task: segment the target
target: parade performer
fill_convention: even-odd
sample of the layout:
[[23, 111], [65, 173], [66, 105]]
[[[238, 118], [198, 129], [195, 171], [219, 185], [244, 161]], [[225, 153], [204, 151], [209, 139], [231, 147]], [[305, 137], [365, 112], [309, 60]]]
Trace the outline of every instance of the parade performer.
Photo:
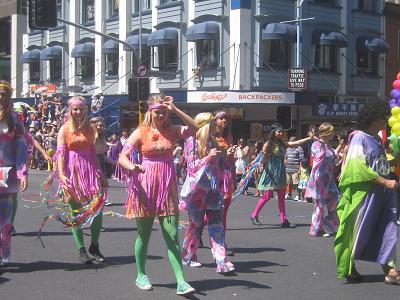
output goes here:
[[186, 233], [182, 248], [182, 257], [185, 264], [192, 267], [200, 267], [201, 265], [196, 255], [203, 227], [204, 216], [207, 216], [208, 224], [207, 226], [209, 234], [212, 255], [217, 265], [217, 272], [223, 274], [229, 273], [235, 270], [233, 264], [227, 259], [226, 254], [224, 234], [224, 229], [222, 224], [223, 208], [223, 171], [223, 157], [220, 157], [216, 142], [213, 136], [215, 129], [215, 122], [211, 113], [200, 113], [194, 119], [199, 129], [195, 137], [190, 137], [186, 140], [184, 150], [188, 173], [180, 195], [182, 199], [186, 204], [189, 216], [189, 226]]
[[24, 129], [23, 125], [19, 120], [17, 116], [12, 110], [12, 89], [10, 84], [6, 81], [0, 80], [0, 266], [7, 266], [10, 261], [11, 249], [11, 235], [12, 227], [13, 205], [17, 200], [19, 191], [24, 191], [27, 187], [27, 168], [26, 164], [27, 158], [27, 146], [24, 135]]
[[259, 213], [264, 205], [271, 199], [273, 191], [276, 191], [278, 196], [278, 205], [280, 213], [281, 227], [285, 228], [296, 227], [286, 219], [285, 202], [285, 192], [287, 184], [286, 171], [284, 160], [286, 148], [290, 146], [297, 146], [309, 141], [313, 138], [314, 134], [313, 131], [309, 133], [309, 137], [292, 142], [286, 142], [282, 140], [283, 136], [283, 129], [280, 124], [272, 124], [268, 140], [263, 147], [263, 161], [264, 169], [259, 181], [258, 190], [263, 191], [264, 193], [263, 197], [261, 197], [251, 215], [250, 220], [255, 225], [261, 225], [258, 218]]
[[[182, 266], [181, 251], [178, 238], [178, 225], [179, 219], [178, 196], [176, 177], [173, 161], [173, 149], [178, 139], [187, 137], [196, 132], [197, 126], [195, 121], [175, 106], [171, 97], [165, 97], [160, 94], [154, 94], [149, 97], [149, 109], [145, 116], [144, 122], [132, 133], [119, 157], [119, 164], [129, 173], [125, 175], [128, 193], [126, 217], [130, 218], [135, 217], [137, 225], [137, 238], [135, 244], [135, 255], [137, 267], [137, 274], [136, 285], [142, 290], [151, 290], [152, 286], [145, 270], [146, 265], [148, 245], [155, 217], [158, 217], [163, 235], [168, 248], [168, 256], [177, 280], [177, 295], [184, 295], [196, 292], [184, 279]], [[172, 125], [170, 113], [175, 113], [187, 126]], [[134, 154], [136, 149], [140, 150], [139, 155], [142, 161], [140, 166]]]
[[[222, 152], [220, 154], [223, 158], [223, 191], [224, 195], [223, 214], [223, 222], [225, 237], [226, 239], [227, 220], [227, 216], [230, 205], [232, 201], [233, 193], [235, 190], [235, 181], [236, 177], [235, 170], [235, 163], [234, 154], [236, 150], [237, 146], [232, 144], [233, 139], [231, 133], [231, 124], [230, 119], [227, 113], [223, 111], [219, 111], [214, 114], [215, 126], [216, 124], [215, 133], [215, 138], [218, 145], [217, 149]], [[233, 251], [226, 246], [228, 256], [234, 255]]]
[[349, 282], [359, 282], [364, 279], [357, 271], [354, 264], [354, 260], [362, 260], [380, 263], [386, 275], [384, 281], [389, 284], [400, 284], [400, 275], [395, 268], [395, 259], [397, 236], [396, 194], [394, 190], [398, 188], [398, 181], [388, 179], [390, 172], [390, 166], [387, 161], [381, 139], [377, 133], [386, 126], [386, 119], [388, 113], [384, 105], [378, 103], [364, 107], [358, 118], [358, 125], [360, 130], [352, 133], [348, 151], [340, 179], [339, 187], [343, 194], [337, 207], [340, 222], [335, 241], [335, 250], [337, 265], [337, 274], [339, 278], [345, 278]]
[[307, 185], [305, 193], [305, 198], [312, 198], [314, 203], [314, 210], [312, 216], [311, 226], [309, 234], [313, 236], [329, 236], [335, 234], [339, 224], [336, 209], [338, 201], [338, 196], [339, 192], [336, 184], [335, 171], [336, 164], [339, 159], [337, 154], [343, 145], [339, 144], [336, 150], [332, 149], [329, 144], [334, 136], [334, 128], [331, 123], [322, 123], [318, 130], [319, 140], [314, 141], [311, 148], [311, 152], [313, 163], [312, 170]]
[[81, 263], [88, 264], [94, 262], [89, 257], [85, 248], [82, 227], [87, 224], [90, 224], [91, 236], [91, 244], [89, 248], [89, 253], [93, 255], [96, 261], [101, 262], [105, 260], [99, 249], [99, 239], [102, 226], [102, 220], [103, 216], [102, 212], [105, 200], [104, 193], [104, 188], [106, 184], [96, 153], [95, 144], [95, 134], [88, 121], [86, 103], [83, 97], [75, 96], [68, 101], [69, 109], [68, 116], [68, 120], [60, 129], [58, 136], [58, 140], [56, 157], [57, 161], [58, 174], [60, 182], [60, 195], [62, 200], [68, 203], [69, 210], [57, 218], [66, 225], [72, 227], [73, 236], [80, 254], [79, 259]]

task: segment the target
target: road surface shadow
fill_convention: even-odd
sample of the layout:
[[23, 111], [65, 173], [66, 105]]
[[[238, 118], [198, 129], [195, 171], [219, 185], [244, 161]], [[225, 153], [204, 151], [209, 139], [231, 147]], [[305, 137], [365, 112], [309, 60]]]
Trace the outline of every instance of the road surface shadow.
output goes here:
[[238, 228], [229, 228], [226, 230], [231, 231], [240, 231], [257, 230], [276, 229], [287, 230], [305, 227], [310, 227], [310, 224], [306, 224], [292, 223], [296, 225], [296, 227], [292, 228], [282, 228], [280, 224], [268, 224], [256, 225], [252, 225], [252, 227]]
[[[271, 287], [267, 285], [255, 283], [250, 281], [237, 279], [230, 277], [231, 278], [209, 279], [202, 280], [196, 281], [190, 281], [189, 284], [193, 286], [196, 290], [198, 295], [206, 296], [206, 291], [211, 291], [221, 289], [228, 287], [238, 287], [243, 290], [260, 289], [271, 289]], [[153, 284], [154, 287], [163, 287], [171, 289], [176, 289], [176, 283], [171, 284]], [[193, 299], [198, 299], [195, 294], [186, 298]]]
[[[244, 262], [232, 260], [233, 264], [235, 265], [236, 273], [245, 273], [249, 274], [260, 273], [267, 274], [272, 273], [274, 272], [268, 271], [258, 270], [256, 269], [274, 266], [288, 267], [287, 266], [289, 265], [284, 265], [271, 262], [267, 261], [242, 261]], [[216, 264], [214, 263], [202, 263], [202, 266], [208, 268], [216, 268]]]
[[234, 247], [229, 249], [236, 253], [241, 253], [252, 254], [266, 252], [283, 252], [287, 250], [283, 248], [270, 248], [266, 247], [254, 248], [236, 248]]
[[[89, 270], [91, 269], [95, 270], [107, 268], [107, 267], [120, 266], [135, 263], [136, 261], [133, 255], [127, 256], [116, 256], [106, 257], [104, 263], [85, 264], [77, 263], [73, 263], [57, 261], [39, 261], [28, 263], [12, 263], [6, 268], [4, 268], [3, 272], [8, 273], [30, 273], [40, 271], [56, 270], [73, 271]], [[161, 256], [149, 255], [147, 259], [165, 259]]]
[[[10, 279], [2, 277], [0, 277], [0, 281], [0, 285], [6, 282], [10, 281]], [[4, 273], [2, 271], [0, 274], [0, 276]]]

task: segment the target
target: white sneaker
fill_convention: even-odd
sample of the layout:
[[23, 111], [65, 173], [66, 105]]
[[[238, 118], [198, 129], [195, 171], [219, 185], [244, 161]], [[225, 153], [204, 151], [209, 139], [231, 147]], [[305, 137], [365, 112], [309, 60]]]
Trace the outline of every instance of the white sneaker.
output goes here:
[[9, 265], [10, 261], [10, 259], [8, 258], [2, 258], [0, 264], [1, 267], [7, 267]]
[[104, 204], [106, 206], [110, 206], [112, 203], [110, 201], [106, 200]]
[[291, 200], [292, 199], [290, 195], [286, 194], [285, 196], [285, 200]]
[[301, 198], [297, 195], [294, 199], [295, 201], [299, 201], [300, 199]]
[[202, 264], [198, 261], [190, 261], [189, 266], [192, 267], [197, 268], [202, 266]]

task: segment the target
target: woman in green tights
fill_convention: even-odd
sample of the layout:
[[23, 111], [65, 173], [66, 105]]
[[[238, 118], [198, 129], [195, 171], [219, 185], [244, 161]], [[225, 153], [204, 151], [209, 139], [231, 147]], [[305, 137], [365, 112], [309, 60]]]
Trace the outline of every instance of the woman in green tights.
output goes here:
[[[149, 97], [149, 109], [145, 116], [144, 122], [130, 136], [119, 158], [119, 164], [127, 171], [126, 182], [128, 192], [127, 207], [127, 218], [135, 217], [137, 225], [137, 237], [135, 245], [135, 253], [137, 268], [137, 274], [136, 285], [143, 290], [151, 290], [152, 286], [145, 270], [149, 241], [155, 217], [158, 217], [164, 239], [167, 245], [169, 259], [177, 281], [177, 295], [185, 295], [196, 292], [184, 279], [182, 266], [180, 244], [178, 238], [178, 229], [179, 215], [177, 185], [173, 159], [173, 152], [174, 146], [178, 140], [196, 132], [197, 126], [194, 120], [173, 105], [172, 97], [165, 97], [159, 94], [154, 94]], [[175, 113], [188, 126], [175, 126], [170, 124], [170, 113]], [[135, 159], [139, 153], [140, 161]]]
[[79, 251], [79, 258], [81, 263], [88, 264], [93, 263], [92, 259], [88, 255], [84, 243], [82, 228], [85, 224], [90, 224], [91, 234], [91, 244], [89, 248], [89, 253], [93, 255], [96, 261], [100, 262], [104, 261], [104, 257], [100, 252], [98, 243], [102, 225], [102, 209], [104, 204], [103, 189], [106, 183], [97, 158], [94, 143], [95, 135], [93, 130], [90, 126], [88, 120], [85, 100], [81, 97], [72, 97], [69, 101], [69, 110], [68, 121], [61, 127], [58, 135], [57, 152], [57, 162], [58, 174], [61, 186], [61, 194], [68, 203], [70, 208], [66, 222], [72, 227], [73, 236]]

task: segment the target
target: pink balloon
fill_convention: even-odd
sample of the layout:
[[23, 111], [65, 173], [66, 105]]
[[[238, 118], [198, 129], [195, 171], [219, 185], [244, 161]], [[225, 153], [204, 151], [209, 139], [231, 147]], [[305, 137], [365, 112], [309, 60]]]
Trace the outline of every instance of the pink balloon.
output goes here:
[[395, 80], [393, 83], [393, 88], [396, 89], [400, 89], [400, 80]]

